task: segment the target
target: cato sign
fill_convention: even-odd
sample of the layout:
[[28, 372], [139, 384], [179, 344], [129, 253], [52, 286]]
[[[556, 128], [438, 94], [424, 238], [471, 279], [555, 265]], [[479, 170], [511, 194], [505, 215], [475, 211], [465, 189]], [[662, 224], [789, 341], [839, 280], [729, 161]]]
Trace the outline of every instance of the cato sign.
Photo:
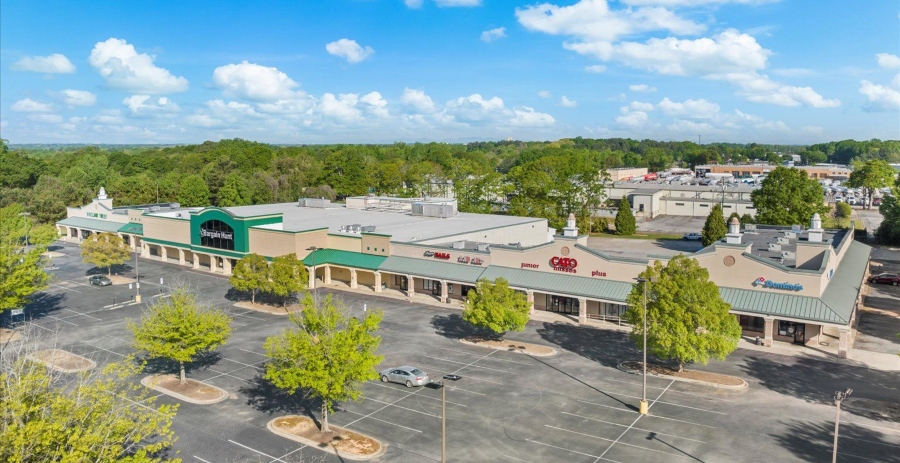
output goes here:
[[577, 260], [573, 258], [565, 257], [556, 257], [556, 256], [550, 259], [550, 265], [553, 269], [555, 271], [570, 273], [577, 273], [576, 268], [578, 264]]
[[804, 287], [800, 284], [790, 283], [785, 282], [783, 283], [775, 282], [767, 280], [763, 277], [759, 277], [754, 281], [753, 286], [762, 286], [766, 288], [779, 289], [793, 291], [802, 291]]

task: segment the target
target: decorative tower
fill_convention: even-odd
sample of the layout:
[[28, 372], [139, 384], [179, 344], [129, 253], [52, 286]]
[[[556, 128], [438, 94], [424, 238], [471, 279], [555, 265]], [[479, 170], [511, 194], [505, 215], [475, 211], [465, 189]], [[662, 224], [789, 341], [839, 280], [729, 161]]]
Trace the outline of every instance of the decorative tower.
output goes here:
[[578, 237], [578, 228], [576, 224], [576, 220], [575, 215], [570, 213], [566, 223], [566, 226], [563, 230], [563, 236], [570, 237]]
[[726, 234], [726, 243], [731, 244], [741, 244], [742, 240], [742, 234], [740, 231], [740, 223], [737, 217], [733, 217], [729, 222], [728, 229], [728, 234]]
[[808, 231], [808, 242], [823, 242], [824, 231], [822, 228], [822, 222], [820, 217], [818, 213], [815, 213], [812, 217], [810, 223], [810, 228]]

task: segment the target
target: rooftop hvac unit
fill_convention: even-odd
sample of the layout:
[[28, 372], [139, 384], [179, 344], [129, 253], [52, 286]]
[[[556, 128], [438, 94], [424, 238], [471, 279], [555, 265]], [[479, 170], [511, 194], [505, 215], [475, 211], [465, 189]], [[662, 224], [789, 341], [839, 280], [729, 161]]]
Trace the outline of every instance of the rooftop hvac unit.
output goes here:
[[796, 258], [795, 256], [795, 252], [787, 251], [781, 251], [782, 259], [788, 260], [792, 260]]
[[148, 209], [150, 209], [150, 212], [156, 212], [160, 210], [160, 207], [158, 206], [152, 206]]
[[797, 232], [790, 231], [792, 232], [785, 232], [785, 234], [786, 238], [791, 239], [796, 239], [797, 237]]
[[789, 244], [790, 244], [790, 241], [788, 237], [777, 237], [776, 239], [778, 244], [784, 245]]
[[781, 244], [779, 243], [768, 243], [768, 250], [774, 252], [780, 252], [781, 250]]
[[370, 233], [375, 231], [376, 227], [377, 226], [372, 225], [369, 225], [361, 227], [361, 231], [365, 233]]
[[479, 243], [476, 245], [476, 249], [479, 251], [487, 251], [489, 247], [490, 246], [486, 243]]
[[300, 207], [321, 208], [327, 208], [330, 204], [330, 200], [323, 198], [301, 198], [298, 202]]
[[170, 203], [169, 207], [170, 206], [172, 208], [180, 208], [180, 203], [176, 203], [178, 202], [174, 203]]

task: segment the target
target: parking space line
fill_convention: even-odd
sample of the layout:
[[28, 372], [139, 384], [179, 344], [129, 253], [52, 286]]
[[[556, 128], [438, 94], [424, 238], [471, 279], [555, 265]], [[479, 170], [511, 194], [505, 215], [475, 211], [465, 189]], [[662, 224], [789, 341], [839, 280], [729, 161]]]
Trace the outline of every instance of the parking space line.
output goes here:
[[860, 459], [877, 463], [888, 463], [881, 460], [877, 460], [870, 458], [857, 455], [838, 451], [837, 453], [842, 455], [846, 455], [852, 457]]
[[445, 386], [452, 390], [457, 391], [465, 392], [478, 395], [484, 396], [488, 395], [483, 393], [468, 390], [460, 388], [456, 386]]
[[[610, 448], [617, 443], [617, 444], [641, 449], [670, 456], [682, 458], [695, 459], [694, 457], [676, 454], [653, 449], [636, 445], [618, 441], [621, 436], [614, 441], [613, 440], [580, 432], [549, 425], [544, 425], [547, 427], [595, 439], [613, 442]], [[602, 454], [598, 459], [602, 458]]]
[[[243, 378], [238, 377], [233, 375], [228, 372], [221, 372], [216, 370], [210, 369], [208, 370], [211, 371], [215, 373], [219, 373], [215, 376], [210, 378], [208, 378], [203, 381], [209, 381], [213, 379], [218, 378], [222, 376], [226, 376], [241, 380], [245, 382], [249, 382], [250, 380]], [[240, 369], [234, 371], [238, 371], [244, 368], [240, 368]]]
[[254, 319], [260, 321], [266, 321], [265, 319], [252, 316], [246, 314], [252, 312], [250, 311], [244, 311], [246, 312], [236, 313], [231, 313], [230, 315], [238, 316], [242, 316], [246, 318], [249, 318]]
[[850, 424], [858, 426], [869, 427], [878, 429], [883, 430], [892, 431], [890, 432], [900, 433], [900, 429], [883, 427], [879, 426], [872, 425], [849, 421], [845, 421], [845, 424]]
[[872, 444], [886, 446], [895, 447], [900, 448], [900, 445], [890, 444], [879, 442], [868, 440], [853, 437], [845, 436], [841, 436], [841, 439], [850, 439], [857, 440], [862, 442], [866, 442]]
[[90, 318], [96, 320], [101, 321], [101, 319], [96, 317], [95, 317], [85, 314], [75, 311], [71, 309], [63, 309], [77, 314], [78, 315]]
[[124, 358], [126, 355], [115, 352], [111, 350], [100, 347], [83, 341], [83, 343], [91, 347], [105, 351], [119, 356]]
[[468, 367], [478, 368], [500, 372], [506, 374], [517, 375], [519, 374], [506, 370], [488, 367], [477, 365], [470, 364], [466, 364], [463, 362], [456, 361], [448, 359], [429, 356], [426, 355], [425, 358], [448, 362], [451, 363], [467, 365], [465, 366]]
[[[439, 373], [450, 374], [454, 374], [460, 371], [463, 367], [455, 371], [452, 371], [435, 368], [420, 363], [419, 365], [425, 369], [435, 371]], [[485, 379], [471, 376], [467, 374], [466, 379], [470, 379], [478, 381], [482, 381], [499, 385], [503, 386], [507, 386], [506, 384], [499, 382]]]
[[[654, 431], [649, 430], [635, 427], [631, 428], [633, 429], [641, 431], [651, 432], [659, 435], [663, 435], [681, 439], [688, 440], [701, 443], [706, 444], [707, 442], [666, 433]], [[627, 427], [626, 425], [617, 423], [610, 422], [603, 420], [598, 419], [567, 412], [560, 412], [567, 415], [574, 416], [585, 419], [604, 423], [616, 426], [623, 427]]]
[[51, 315], [47, 315], [46, 317], [52, 319], [54, 319], [61, 322], [67, 323], [76, 327], [80, 325], [78, 325], [74, 323], [68, 321]]
[[283, 455], [277, 459], [273, 459], [270, 463], [274, 463], [275, 461], [279, 461], [284, 458], [290, 455], [307, 447], [308, 445], [305, 444], [300, 447], [288, 453]]
[[254, 367], [259, 363], [265, 362], [264, 360], [259, 362], [256, 362], [256, 364], [248, 364], [234, 360], [227, 358], [223, 357], [222, 360], [224, 360], [243, 365], [246, 367]]
[[425, 412], [394, 404], [369, 397], [365, 396], [360, 396], [366, 399], [375, 402], [402, 409], [417, 413], [418, 413], [436, 418], [441, 418], [441, 416], [432, 414]]
[[212, 463], [195, 455], [192, 457], [204, 463]]
[[[691, 406], [683, 405], [675, 403], [663, 401], [658, 401], [656, 402], [674, 406], [688, 408], [705, 412], [719, 414], [724, 415], [727, 414], [723, 412], [713, 411]], [[603, 393], [611, 395], [632, 398], [636, 398], [640, 399], [640, 396], [631, 395], [608, 391], [602, 391]]]
[[[675, 390], [670, 390], [669, 392], [706, 398], [714, 400], [729, 402], [735, 402], [734, 400], [721, 398], [713, 396], [702, 394], [688, 392]], [[639, 383], [630, 381], [626, 381], [609, 378], [602, 378], [603, 381], [609, 381], [622, 383], [631, 385], [636, 386], [642, 386], [642, 383]], [[664, 389], [664, 387], [657, 386], [653, 386], [648, 384], [647, 389]]]
[[526, 439], [527, 442], [529, 442], [549, 447], [565, 451], [598, 459], [615, 463], [622, 463], [615, 460], [608, 459], [601, 456], [598, 456], [577, 451], [537, 441], [530, 439]]
[[107, 337], [121, 342], [126, 344], [130, 344], [130, 341], [120, 338], [108, 335], [104, 335], [104, 337]]
[[266, 357], [268, 358], [267, 354], [264, 354], [248, 350], [241, 348], [239, 348], [237, 349], [245, 352], [252, 353], [257, 355]]
[[612, 409], [616, 410], [625, 411], [631, 413], [637, 413], [636, 411], [628, 408], [617, 407], [615, 406], [611, 406], [594, 402], [579, 399], [575, 399], [576, 401], [593, 405]]
[[[398, 388], [382, 384], [376, 381], [369, 382], [373, 385], [399, 392], [403, 393], [408, 395], [412, 393]], [[441, 399], [425, 395], [421, 395], [417, 397], [419, 397], [431, 400], [441, 401]], [[467, 405], [457, 403], [449, 401], [446, 401], [446, 403], [462, 407], [467, 407]], [[478, 394], [483, 395], [485, 394], [475, 393]], [[444, 387], [449, 387], [448, 385]]]
[[[452, 349], [442, 348], [438, 350], [459, 353], [467, 355], [475, 356], [482, 355], [481, 353], [469, 352], [458, 350]], [[515, 361], [513, 360], [505, 359], [494, 357], [493, 356], [490, 360], [502, 361], [506, 362], [513, 363], [530, 366], [535, 364], [532, 363]]]
[[349, 413], [362, 416], [360, 418], [340, 427], [347, 428], [359, 421], [366, 418], [378, 421], [389, 424], [409, 430], [415, 432], [422, 433], [422, 431], [404, 426], [371, 416], [372, 414], [382, 410], [388, 407], [382, 407], [382, 408], [371, 413], [367, 415], [349, 410], [343, 410]]
[[[648, 415], [639, 414], [632, 424], [615, 439], [612, 443], [601, 455], [598, 459], [603, 457], [618, 442], [642, 417]], [[648, 409], [653, 406], [654, 403], [668, 390], [670, 386], [676, 382], [673, 379], [669, 384], [659, 395], [654, 401], [650, 403]]]
[[510, 459], [527, 463], [531, 463], [530, 461], [522, 459], [508, 455], [504, 454], [503, 456]]
[[271, 461], [280, 461], [284, 463], [280, 458], [272, 456], [252, 448], [229, 439], [228, 442], [232, 443], [241, 447], [259, 454], [268, 458], [272, 458], [273, 460]]

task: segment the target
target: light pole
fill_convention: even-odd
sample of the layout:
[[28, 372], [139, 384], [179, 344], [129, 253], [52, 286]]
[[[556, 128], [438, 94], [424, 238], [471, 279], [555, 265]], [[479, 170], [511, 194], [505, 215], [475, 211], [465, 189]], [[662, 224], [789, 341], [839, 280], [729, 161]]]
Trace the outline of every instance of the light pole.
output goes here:
[[445, 381], [448, 380], [456, 381], [462, 378], [461, 376], [452, 374], [442, 376], [441, 384], [442, 395], [441, 402], [442, 400], [441, 428], [442, 438], [441, 445], [441, 463], [446, 463], [446, 396]]
[[837, 463], [837, 457], [839, 425], [839, 420], [842, 400], [848, 397], [852, 393], [852, 389], [848, 388], [844, 391], [836, 391], [834, 397], [836, 407], [835, 430], [834, 437], [833, 454], [832, 463]]
[[[141, 296], [139, 290], [140, 286], [139, 271], [139, 265], [138, 267], [139, 260], [139, 256], [140, 250], [135, 252], [135, 259], [136, 281], [135, 285], [136, 289], [135, 302], [140, 304], [141, 300]], [[142, 248], [142, 244], [141, 244], [139, 249]]]
[[27, 212], [20, 212], [18, 215], [23, 217], [24, 221], [25, 241], [25, 246], [26, 248], [29, 244], [28, 233], [28, 224], [29, 220], [28, 219], [31, 215], [31, 213]]
[[648, 335], [647, 330], [647, 287], [648, 283], [657, 281], [656, 277], [643, 278], [638, 276], [637, 281], [643, 285], [643, 327], [642, 336], [643, 340], [642, 385], [642, 393], [639, 410], [641, 415], [646, 415], [649, 410], [649, 404], [647, 400], [646, 389], [647, 391], [647, 339]]
[[310, 251], [313, 256], [313, 280], [314, 300], [318, 302], [317, 293], [317, 288], [316, 263], [316, 258], [315, 253], [319, 248], [315, 246], [311, 246], [305, 249]]

